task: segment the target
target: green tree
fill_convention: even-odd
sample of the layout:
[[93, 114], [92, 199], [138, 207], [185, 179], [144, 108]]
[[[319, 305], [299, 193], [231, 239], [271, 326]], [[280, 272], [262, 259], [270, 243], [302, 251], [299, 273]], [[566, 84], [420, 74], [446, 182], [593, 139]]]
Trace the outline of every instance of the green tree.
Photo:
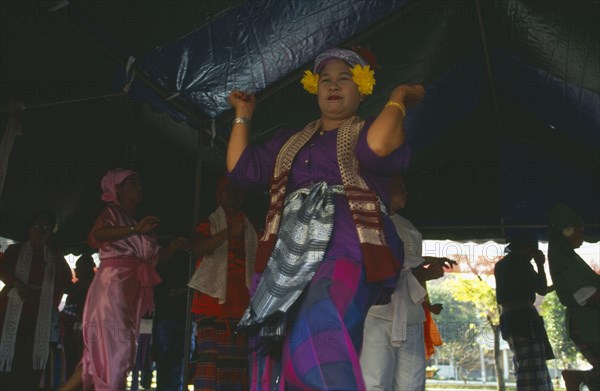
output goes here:
[[503, 374], [503, 366], [500, 348], [500, 327], [499, 323], [500, 313], [499, 307], [496, 302], [495, 293], [494, 289], [480, 277], [476, 278], [471, 279], [460, 277], [455, 278], [449, 281], [454, 298], [458, 301], [474, 303], [478, 316], [486, 321], [491, 328], [493, 333], [493, 347], [494, 363], [498, 390], [503, 391], [506, 389]]
[[546, 295], [540, 309], [540, 313], [544, 319], [545, 326], [548, 337], [553, 349], [556, 358], [561, 363], [561, 367], [566, 368], [576, 368], [578, 352], [575, 346], [569, 337], [567, 333], [565, 321], [565, 309], [560, 302], [555, 292]]
[[456, 369], [453, 378], [467, 380], [471, 372], [480, 367], [479, 354], [479, 348], [476, 341], [480, 331], [480, 319], [476, 316], [477, 311], [474, 303], [458, 301], [453, 297], [450, 280], [455, 277], [448, 276], [441, 279], [428, 282], [428, 292], [432, 303], [442, 303], [444, 307], [442, 313], [433, 316], [442, 337], [444, 344], [436, 349], [436, 358], [449, 362]]

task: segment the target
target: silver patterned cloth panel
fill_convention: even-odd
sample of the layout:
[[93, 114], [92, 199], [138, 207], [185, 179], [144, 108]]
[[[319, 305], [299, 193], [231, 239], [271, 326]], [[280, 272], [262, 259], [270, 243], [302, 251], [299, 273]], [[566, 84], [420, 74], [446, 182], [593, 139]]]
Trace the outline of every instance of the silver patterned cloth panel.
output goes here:
[[344, 188], [340, 185], [331, 186], [324, 182], [319, 182], [311, 187], [297, 190], [286, 197], [282, 219], [275, 247], [248, 307], [238, 325], [238, 329], [253, 334], [257, 332], [262, 336], [282, 337], [285, 331], [286, 313], [298, 298], [311, 280], [323, 259], [329, 243], [332, 231], [335, 211], [333, 194], [344, 195]]

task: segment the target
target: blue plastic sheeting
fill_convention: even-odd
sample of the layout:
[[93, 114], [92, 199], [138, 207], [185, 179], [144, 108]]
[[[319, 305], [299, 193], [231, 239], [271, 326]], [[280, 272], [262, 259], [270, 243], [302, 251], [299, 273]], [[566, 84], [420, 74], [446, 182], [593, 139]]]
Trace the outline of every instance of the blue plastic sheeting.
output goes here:
[[550, 73], [573, 84], [583, 85], [596, 93], [600, 93], [600, 70], [599, 64], [600, 43], [598, 39], [600, 28], [598, 21], [598, 1], [560, 1], [548, 2], [536, 0], [496, 0], [494, 4], [495, 12], [487, 20], [492, 23], [503, 20], [500, 32], [504, 44], [508, 43], [510, 50], [537, 68], [546, 70]]
[[597, 146], [600, 142], [600, 95], [596, 92], [560, 78], [545, 70], [536, 67], [524, 61], [515, 55], [503, 50], [496, 50], [493, 56], [494, 70], [494, 77], [500, 93], [507, 92], [501, 97], [505, 101], [511, 102], [526, 108], [529, 112], [554, 129], [570, 131], [570, 137], [583, 143]]
[[[138, 60], [137, 64], [148, 76], [177, 99], [200, 109], [207, 117], [215, 118], [230, 108], [226, 98], [233, 89], [242, 89], [254, 93], [263, 90], [288, 74], [311, 61], [321, 50], [341, 44], [351, 37], [376, 23], [386, 16], [406, 5], [409, 0], [260, 0], [249, 2], [226, 13], [218, 19], [170, 45], [157, 49], [149, 55]], [[177, 119], [187, 120], [186, 116], [175, 112], [156, 97], [147, 88], [135, 86], [130, 94], [132, 99], [149, 102], [157, 108], [167, 111]]]
[[470, 55], [465, 57], [441, 74], [437, 78], [426, 85], [425, 99], [413, 109], [408, 111], [405, 123], [406, 137], [415, 152], [427, 147], [444, 133], [455, 127], [457, 123], [474, 111], [489, 94], [489, 84], [485, 70], [484, 56], [477, 50]]
[[[518, 124], [511, 130], [524, 136], [525, 143], [514, 138], [504, 140], [501, 146], [502, 168], [502, 193], [504, 222], [509, 225], [536, 222], [543, 223], [547, 221], [546, 213], [558, 202], [564, 202], [576, 208], [586, 222], [596, 224], [600, 219], [600, 207], [597, 196], [600, 191], [600, 180], [597, 162], [600, 139], [600, 96], [595, 92], [555, 76], [549, 72], [537, 68], [508, 52], [499, 50], [493, 55], [495, 68], [494, 76], [498, 86], [511, 93], [502, 95], [503, 102], [512, 102], [534, 120]], [[598, 226], [589, 228], [587, 234], [596, 241], [598, 237]], [[546, 229], [540, 229], [539, 236], [545, 239]], [[562, 146], [560, 140], [567, 141]], [[555, 140], [551, 144], [546, 140]]]
[[[562, 202], [572, 206], [582, 217], [587, 224], [593, 225], [586, 227], [586, 236], [588, 240], [597, 241], [599, 237], [599, 228], [597, 224], [600, 216], [600, 211], [597, 196], [600, 191], [600, 181], [597, 170], [583, 168], [577, 164], [557, 157], [555, 153], [541, 148], [537, 149], [513, 139], [505, 139], [501, 145], [501, 155], [512, 158], [502, 163], [501, 193], [504, 223], [508, 225], [536, 224], [545, 225], [548, 221], [547, 214], [557, 202]], [[547, 227], [539, 227], [534, 229], [540, 239], [547, 240]]]

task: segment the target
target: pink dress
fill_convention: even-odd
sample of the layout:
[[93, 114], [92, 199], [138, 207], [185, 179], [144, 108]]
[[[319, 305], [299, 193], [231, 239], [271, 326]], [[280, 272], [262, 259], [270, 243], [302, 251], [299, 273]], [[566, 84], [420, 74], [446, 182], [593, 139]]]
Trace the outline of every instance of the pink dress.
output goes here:
[[[96, 391], [120, 391], [124, 389], [127, 372], [133, 368], [135, 362], [140, 319], [143, 314], [152, 308], [152, 287], [161, 281], [155, 269], [159, 248], [154, 234], [135, 234], [119, 240], [110, 242], [96, 242], [90, 233], [88, 244], [99, 249], [100, 265], [89, 289], [84, 308], [83, 325], [84, 353], [81, 362], [84, 389], [95, 388]], [[91, 232], [103, 226], [126, 226], [137, 225], [137, 222], [118, 205], [110, 204], [99, 215]]]

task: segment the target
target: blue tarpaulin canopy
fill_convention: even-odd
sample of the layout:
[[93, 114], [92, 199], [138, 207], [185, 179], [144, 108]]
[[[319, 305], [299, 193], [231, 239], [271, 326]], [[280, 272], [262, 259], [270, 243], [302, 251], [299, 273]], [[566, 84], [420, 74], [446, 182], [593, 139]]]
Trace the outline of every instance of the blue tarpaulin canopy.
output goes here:
[[[54, 189], [49, 206], [61, 211], [62, 233], [68, 241], [82, 240], [82, 226], [89, 227], [99, 207], [95, 187], [103, 169], [132, 157], [151, 192], [145, 202], [157, 210], [172, 232], [179, 226], [189, 227], [197, 139], [203, 143], [204, 175], [220, 170], [232, 116], [226, 99], [231, 90], [240, 89], [256, 93], [259, 101], [252, 125], [254, 142], [261, 142], [279, 127], [300, 127], [318, 116], [316, 101], [298, 83], [318, 53], [330, 47], [360, 45], [375, 54], [378, 64], [374, 94], [363, 102], [359, 114], [374, 117], [384, 105], [392, 89], [402, 83], [423, 83], [426, 87], [426, 100], [407, 115], [407, 139], [413, 148], [413, 162], [406, 175], [410, 195], [406, 213], [428, 238], [478, 239], [499, 238], [514, 226], [529, 227], [544, 236], [548, 211], [558, 200], [572, 204], [589, 224], [588, 239], [598, 240], [599, 205], [600, 56], [599, 5], [596, 1], [542, 2], [531, 0], [466, 1], [403, 0], [258, 0], [254, 1], [204, 2], [135, 3], [114, 16], [92, 21], [84, 17], [87, 3], [72, 3], [33, 27], [17, 4], [5, 12], [12, 38], [26, 36], [26, 46], [43, 45], [45, 53], [26, 52], [19, 44], [2, 45], [2, 82], [25, 81], [33, 74], [40, 78], [98, 80], [118, 92], [136, 71], [126, 99], [104, 102], [103, 108], [76, 105], [85, 116], [64, 109], [24, 111], [23, 117], [29, 131], [15, 143], [0, 210], [3, 223], [0, 235], [14, 236], [16, 224], [33, 203], [44, 203], [40, 188]], [[71, 184], [20, 183], [25, 165], [32, 160], [65, 162], [64, 145], [46, 134], [50, 128], [60, 138], [77, 136], [76, 167], [91, 159], [96, 163], [90, 181]], [[57, 51], [75, 72], [61, 72], [52, 59]], [[259, 220], [265, 201], [258, 195], [250, 199]], [[203, 199], [210, 199], [213, 192], [210, 177], [203, 187]], [[43, 138], [54, 153], [28, 145]], [[131, 132], [131, 107], [137, 108], [136, 132]], [[131, 55], [136, 59], [127, 74], [125, 65]], [[56, 71], [32, 72], [42, 66]], [[9, 94], [3, 94], [3, 107], [7, 107]], [[60, 205], [67, 198], [78, 205]], [[73, 129], [88, 120], [97, 122]], [[105, 153], [92, 153], [100, 145]]]

